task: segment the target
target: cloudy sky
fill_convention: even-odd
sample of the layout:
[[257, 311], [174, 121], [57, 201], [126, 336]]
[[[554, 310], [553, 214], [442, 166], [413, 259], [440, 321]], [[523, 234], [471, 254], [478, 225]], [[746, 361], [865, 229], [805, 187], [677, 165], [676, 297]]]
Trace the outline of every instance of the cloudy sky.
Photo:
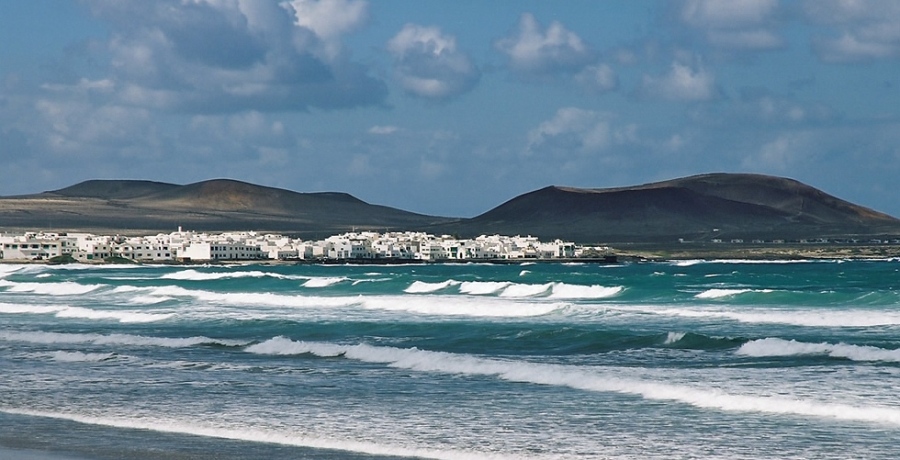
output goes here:
[[754, 172], [794, 178], [851, 201], [900, 217], [900, 2], [892, 0], [684, 0], [535, 1], [299, 0], [32, 0], [0, 2], [0, 196], [58, 189], [88, 179], [142, 179], [184, 184], [215, 178], [230, 178], [298, 191], [344, 191], [370, 202], [428, 214], [469, 217], [479, 214], [519, 194], [550, 185], [602, 188], [637, 184], [708, 172]]

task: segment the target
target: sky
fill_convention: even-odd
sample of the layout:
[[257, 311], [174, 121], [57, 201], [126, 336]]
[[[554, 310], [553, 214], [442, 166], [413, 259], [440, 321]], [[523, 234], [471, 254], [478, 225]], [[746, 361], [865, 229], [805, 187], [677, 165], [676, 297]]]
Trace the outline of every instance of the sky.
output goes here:
[[596, 188], [627, 186], [710, 172], [759, 173], [792, 178], [849, 201], [900, 217], [900, 2], [892, 0], [570, 0], [566, 1], [272, 0], [18, 0], [0, 2], [0, 195], [7, 196], [59, 189], [88, 179], [136, 179], [185, 184], [223, 177], [301, 192], [344, 191], [368, 202], [431, 215], [466, 217], [476, 216], [520, 194], [551, 185]]

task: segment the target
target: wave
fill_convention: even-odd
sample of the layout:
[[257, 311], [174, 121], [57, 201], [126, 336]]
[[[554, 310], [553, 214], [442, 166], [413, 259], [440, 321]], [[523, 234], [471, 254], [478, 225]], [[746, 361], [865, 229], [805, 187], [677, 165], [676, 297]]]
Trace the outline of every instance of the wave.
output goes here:
[[173, 433], [250, 442], [269, 443], [282, 445], [353, 452], [366, 455], [447, 460], [484, 459], [499, 460], [528, 459], [528, 456], [519, 455], [511, 456], [493, 453], [487, 454], [471, 451], [434, 448], [401, 446], [369, 441], [304, 436], [289, 428], [280, 428], [237, 426], [219, 426], [215, 423], [194, 419], [189, 420], [169, 419], [165, 417], [147, 417], [139, 414], [101, 415], [90, 415], [64, 412], [46, 411], [0, 406], [0, 412], [18, 415], [66, 420], [85, 424], [118, 428], [146, 430], [164, 433]]
[[682, 340], [686, 336], [686, 332], [668, 332], [667, 336], [664, 342], [665, 345], [671, 345]]
[[114, 353], [88, 353], [64, 351], [57, 351], [49, 354], [49, 357], [55, 361], [62, 362], [100, 362], [115, 359], [117, 355]]
[[420, 281], [415, 281], [403, 291], [409, 293], [429, 293], [448, 288], [448, 287], [453, 286], [460, 285], [460, 282], [453, 280], [447, 280], [447, 281], [436, 283], [432, 283]]
[[200, 345], [239, 346], [246, 346], [250, 342], [244, 341], [221, 339], [217, 339], [201, 336], [181, 338], [155, 337], [124, 334], [114, 334], [106, 335], [90, 333], [67, 333], [36, 331], [31, 332], [17, 331], [0, 331], [0, 340], [41, 344], [84, 344], [107, 345], [146, 346], [169, 348], [182, 348]]
[[574, 285], [563, 283], [553, 283], [552, 292], [549, 297], [557, 299], [598, 299], [612, 297], [622, 292], [624, 288], [620, 286], [612, 287], [608, 287], [596, 285], [587, 286], [581, 285]]
[[573, 366], [490, 359], [470, 355], [433, 351], [372, 346], [367, 344], [347, 345], [313, 342], [293, 341], [284, 337], [277, 337], [244, 349], [249, 353], [275, 355], [301, 355], [308, 354], [323, 357], [342, 357], [359, 361], [418, 371], [475, 376], [492, 376], [506, 381], [567, 387], [587, 391], [636, 395], [649, 400], [674, 401], [700, 408], [736, 412], [747, 412], [806, 416], [896, 425], [900, 425], [900, 409], [875, 406], [865, 406], [797, 399], [785, 397], [730, 394], [714, 388], [699, 387], [620, 377], [613, 373]]
[[[506, 299], [477, 297], [424, 295], [408, 296], [344, 296], [334, 297], [287, 295], [264, 293], [222, 293], [198, 290], [191, 290], [175, 286], [163, 286], [152, 290], [149, 296], [166, 297], [191, 297], [203, 302], [220, 305], [233, 306], [272, 307], [283, 309], [302, 308], [336, 308], [357, 306], [366, 309], [390, 311], [400, 311], [418, 314], [453, 316], [501, 317], [523, 317], [544, 315], [569, 305], [557, 302], [525, 302]], [[251, 318], [255, 312], [246, 312]]]
[[700, 264], [754, 264], [758, 265], [771, 264], [798, 264], [821, 263], [834, 263], [839, 261], [828, 259], [774, 259], [770, 260], [766, 259], [693, 259], [689, 260], [681, 260], [669, 262], [672, 266], [687, 267]]
[[493, 294], [507, 287], [513, 283], [509, 282], [478, 281], [472, 282], [463, 282], [460, 286], [460, 292], [465, 294], [478, 295], [484, 295]]
[[255, 270], [251, 271], [217, 272], [203, 272], [193, 269], [189, 269], [163, 275], [159, 279], [198, 281], [204, 281], [224, 279], [247, 278], [260, 278], [267, 277], [283, 279], [305, 279], [308, 277], [303, 277], [283, 275], [276, 273]]
[[844, 310], [811, 309], [797, 310], [761, 309], [746, 309], [734, 310], [670, 307], [659, 306], [655, 308], [650, 306], [605, 305], [606, 311], [612, 311], [703, 319], [729, 319], [744, 323], [773, 324], [783, 324], [808, 327], [858, 327], [891, 326], [900, 325], [900, 311], [893, 311], [854, 309]]
[[0, 303], [0, 313], [9, 314], [53, 314], [59, 318], [69, 318], [96, 319], [100, 320], [109, 319], [116, 320], [122, 323], [141, 323], [161, 321], [172, 317], [176, 313], [148, 313], [125, 310], [96, 310], [82, 307], [60, 306], [36, 305], [23, 305]]
[[347, 280], [350, 278], [342, 277], [312, 277], [303, 284], [304, 287], [311, 288], [318, 288], [327, 287]]
[[695, 295], [695, 298], [702, 299], [714, 299], [726, 297], [731, 297], [746, 293], [770, 293], [775, 291], [768, 289], [723, 289], [717, 288], [715, 289], [710, 289]]
[[505, 317], [509, 318], [541, 316], [565, 308], [568, 304], [560, 303], [511, 301], [506, 299], [475, 297], [417, 296], [383, 296], [379, 297], [367, 297], [361, 301], [362, 308], [392, 311], [402, 311], [419, 314], [449, 316], [498, 317]]
[[149, 313], [121, 310], [97, 310], [80, 307], [66, 307], [57, 312], [56, 316], [62, 318], [101, 319], [111, 319], [116, 320], [122, 323], [143, 323], [161, 321], [175, 316], [175, 313]]
[[28, 292], [36, 294], [57, 296], [76, 295], [82, 295], [94, 291], [104, 285], [96, 284], [85, 285], [73, 282], [45, 283], [21, 282], [11, 282], [4, 279], [0, 279], [0, 287], [7, 287], [7, 292], [19, 292], [21, 293]]
[[163, 297], [190, 297], [201, 301], [215, 304], [228, 305], [299, 308], [324, 307], [338, 307], [356, 305], [360, 303], [360, 297], [327, 297], [288, 295], [268, 293], [254, 293], [248, 292], [226, 293], [201, 290], [195, 290], [187, 289], [176, 286], [162, 286], [151, 290], [148, 295]]
[[815, 355], [861, 361], [900, 362], [900, 349], [887, 349], [870, 346], [865, 346], [839, 343], [835, 344], [825, 343], [808, 343], [776, 338], [766, 338], [747, 342], [736, 351], [737, 354], [754, 357], [777, 357]]
[[554, 283], [547, 283], [545, 284], [512, 284], [505, 288], [499, 295], [502, 297], [533, 297], [547, 294], [552, 288]]

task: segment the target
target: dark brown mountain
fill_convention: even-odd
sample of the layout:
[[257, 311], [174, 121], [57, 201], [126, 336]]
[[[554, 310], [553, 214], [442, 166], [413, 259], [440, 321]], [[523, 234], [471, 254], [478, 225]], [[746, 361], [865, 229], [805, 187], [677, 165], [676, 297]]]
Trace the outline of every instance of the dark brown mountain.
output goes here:
[[108, 180], [91, 180], [62, 189], [33, 195], [0, 198], [0, 228], [72, 230], [85, 230], [110, 233], [170, 232], [181, 226], [187, 229], [203, 231], [253, 230], [282, 232], [307, 237], [322, 237], [355, 229], [400, 230], [423, 227], [454, 221], [446, 218], [421, 215], [383, 206], [372, 205], [345, 193], [301, 193], [226, 179], [217, 179], [186, 185], [178, 185], [146, 181]]
[[601, 189], [584, 189], [551, 186], [519, 196], [477, 217], [445, 226], [449, 231], [463, 235], [486, 233], [529, 234], [543, 238], [560, 238], [583, 242], [625, 242], [694, 240], [725, 239], [782, 239], [827, 238], [900, 234], [900, 220], [842, 200], [791, 179], [749, 174], [707, 174], [632, 187]]
[[470, 237], [482, 234], [534, 235], [544, 239], [560, 238], [583, 243], [649, 242], [706, 241], [712, 238], [753, 240], [867, 237], [900, 234], [900, 220], [842, 200], [791, 179], [749, 174], [708, 174], [631, 187], [603, 189], [585, 189], [551, 186], [522, 195], [472, 219], [454, 219], [422, 215], [367, 203], [345, 193], [301, 193], [224, 179], [179, 185], [148, 181], [92, 180], [59, 190], [30, 195], [0, 198], [0, 230], [22, 230], [91, 231], [99, 233], [149, 233], [174, 231], [178, 226], [199, 231], [255, 230], [280, 232], [307, 238], [317, 238], [352, 230], [413, 230]]

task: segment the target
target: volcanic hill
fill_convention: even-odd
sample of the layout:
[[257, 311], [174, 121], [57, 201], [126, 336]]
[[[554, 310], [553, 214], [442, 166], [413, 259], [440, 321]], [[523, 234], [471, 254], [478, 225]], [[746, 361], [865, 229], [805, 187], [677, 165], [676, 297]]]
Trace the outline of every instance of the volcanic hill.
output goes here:
[[560, 238], [583, 242], [652, 242], [685, 240], [734, 239], [760, 240], [829, 238], [900, 234], [900, 220], [837, 198], [794, 180], [763, 175], [718, 173], [701, 175], [631, 187], [600, 189], [586, 189], [552, 186], [521, 195], [477, 217], [447, 225], [453, 232], [468, 235], [479, 233], [528, 234], [545, 238]]
[[226, 179], [217, 179], [186, 185], [179, 185], [147, 181], [111, 180], [90, 180], [63, 189], [31, 195], [0, 198], [0, 228], [68, 230], [89, 230], [108, 234], [122, 233], [169, 232], [181, 226], [186, 229], [209, 232], [243, 230], [277, 231], [310, 238], [323, 237], [355, 229], [403, 230], [449, 222], [453, 219], [421, 215], [388, 207], [369, 204], [346, 193], [301, 193]]
[[900, 220], [845, 201], [794, 180], [763, 175], [718, 173], [694, 176], [631, 187], [592, 189], [552, 186], [518, 196], [483, 214], [466, 220], [422, 215], [368, 203], [344, 193], [301, 193], [226, 179], [211, 180], [185, 185], [129, 180], [90, 180], [63, 189], [36, 194], [0, 198], [0, 231], [20, 230], [87, 231], [106, 234], [168, 232], [180, 227], [198, 231], [254, 230], [279, 232], [306, 238], [320, 238], [352, 230], [397, 231], [407, 230], [472, 237], [484, 234], [531, 235], [546, 239], [558, 238], [583, 243], [708, 241], [716, 238], [754, 240], [834, 238], [862, 238], [900, 235]]

